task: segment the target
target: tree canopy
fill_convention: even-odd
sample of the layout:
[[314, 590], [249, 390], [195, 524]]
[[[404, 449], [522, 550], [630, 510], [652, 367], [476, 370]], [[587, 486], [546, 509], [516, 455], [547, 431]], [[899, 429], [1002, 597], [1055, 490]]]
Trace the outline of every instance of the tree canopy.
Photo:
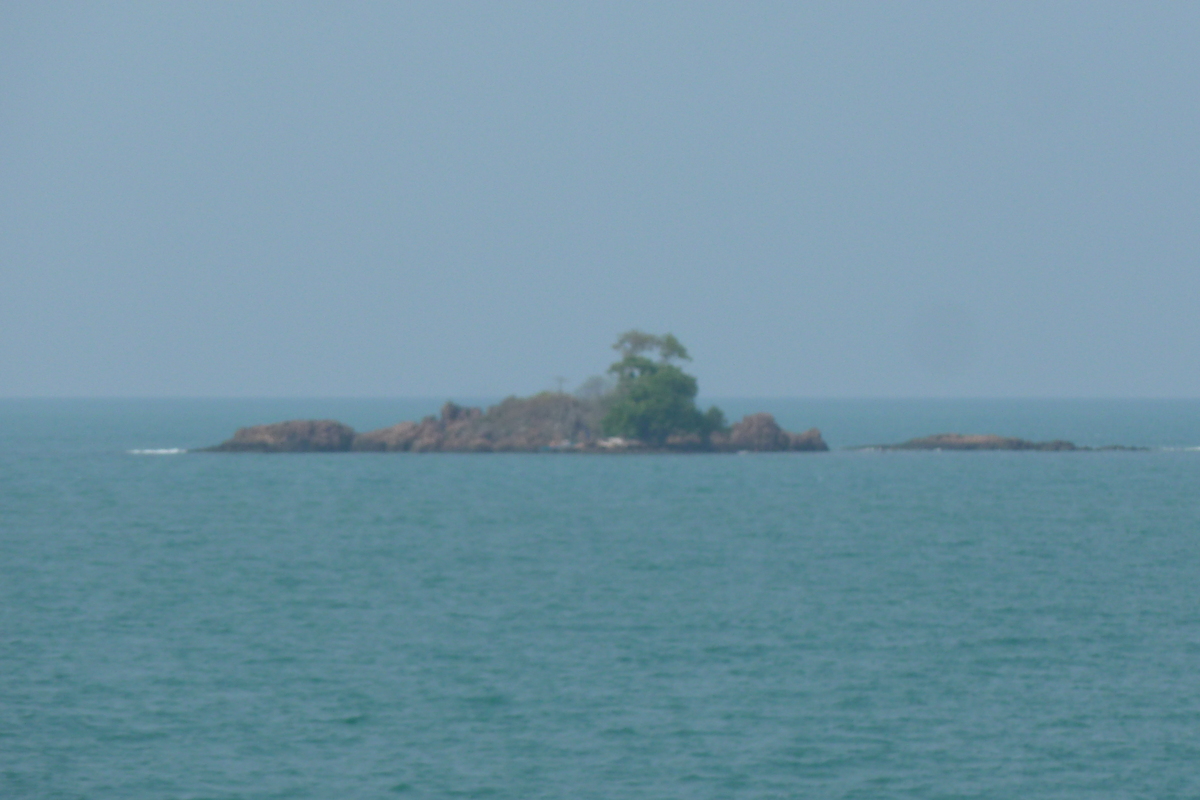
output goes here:
[[660, 336], [651, 334], [635, 329], [621, 334], [612, 348], [621, 353], [623, 357], [640, 356], [647, 351], [658, 351], [660, 362], [667, 363], [675, 359], [686, 360], [692, 360], [683, 345], [670, 333]]
[[[694, 400], [698, 390], [697, 380], [672, 362], [691, 359], [685, 347], [670, 333], [658, 337], [635, 329], [620, 335], [613, 347], [623, 356], [608, 369], [619, 381], [602, 423], [603, 431], [608, 435], [640, 440], [651, 445], [662, 446], [670, 437], [695, 435], [701, 438], [725, 427], [724, 414], [714, 406], [703, 414], [696, 406]], [[657, 353], [657, 360], [647, 357], [647, 353]]]

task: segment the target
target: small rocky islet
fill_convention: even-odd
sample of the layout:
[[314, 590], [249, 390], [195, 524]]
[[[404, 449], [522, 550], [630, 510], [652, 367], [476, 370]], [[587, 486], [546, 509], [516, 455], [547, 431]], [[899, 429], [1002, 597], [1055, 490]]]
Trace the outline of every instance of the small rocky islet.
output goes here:
[[633, 329], [620, 335], [613, 346], [621, 358], [604, 375], [587, 379], [577, 394], [545, 392], [526, 398], [510, 397], [486, 410], [446, 402], [439, 415], [363, 433], [334, 420], [298, 420], [239, 429], [231, 439], [207, 450], [214, 452], [652, 452], [827, 451], [828, 447], [816, 428], [798, 434], [783, 430], [769, 413], [750, 414], [731, 427], [716, 406], [702, 412], [695, 404], [698, 382], [678, 365], [691, 359], [685, 347], [672, 334], [656, 335]]
[[1080, 446], [1066, 440], [1056, 440], [1040, 442], [989, 434], [943, 433], [909, 440], [896, 444], [876, 445], [854, 448], [860, 450], [899, 451], [1015, 451], [1064, 452], [1077, 451], [1138, 451], [1146, 448], [1117, 445], [1098, 447]]
[[446, 402], [439, 415], [362, 433], [335, 420], [298, 420], [240, 428], [230, 440], [206, 450], [210, 452], [274, 453], [297, 452], [449, 452], [472, 453], [499, 452], [734, 452], [825, 451], [829, 449], [816, 428], [797, 434], [783, 430], [769, 413], [751, 414], [722, 432], [677, 434], [655, 444], [617, 436], [603, 437], [596, 423], [594, 410], [573, 395], [547, 393], [527, 398], [510, 398], [485, 410]]
[[[822, 452], [830, 450], [817, 427], [799, 433], [783, 430], [770, 413], [754, 413], [729, 426], [716, 406], [703, 412], [695, 405], [698, 383], [678, 365], [691, 357], [673, 334], [653, 335], [634, 329], [619, 336], [613, 347], [622, 358], [610, 366], [607, 376], [588, 379], [578, 394], [545, 392], [526, 398], [511, 397], [486, 409], [447, 402], [438, 415], [361, 433], [335, 420], [297, 420], [240, 428], [231, 439], [203, 451], [248, 453], [343, 452], [477, 453], [494, 452], [660, 453], [685, 452]], [[1137, 450], [1129, 447], [1084, 448], [1067, 441], [1034, 442], [1012, 437], [943, 433], [898, 443], [851, 449], [886, 451], [970, 451], [975, 450], [1042, 451]]]

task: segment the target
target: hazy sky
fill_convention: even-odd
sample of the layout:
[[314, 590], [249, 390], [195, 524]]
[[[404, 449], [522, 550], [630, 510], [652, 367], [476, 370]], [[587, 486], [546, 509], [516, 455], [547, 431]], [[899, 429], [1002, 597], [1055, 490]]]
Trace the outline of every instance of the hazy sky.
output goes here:
[[614, 335], [630, 327], [673, 332], [691, 349], [703, 394], [754, 396], [1200, 396], [1200, 3], [487, 3], [339, 4], [153, 3], [108, 5], [4, 2], [0, 7], [0, 395], [471, 396], [532, 392], [605, 369]]

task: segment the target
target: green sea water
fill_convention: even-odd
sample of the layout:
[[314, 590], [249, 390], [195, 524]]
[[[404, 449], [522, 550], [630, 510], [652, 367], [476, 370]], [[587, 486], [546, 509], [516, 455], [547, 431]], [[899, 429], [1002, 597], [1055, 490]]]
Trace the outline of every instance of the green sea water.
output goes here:
[[[9, 798], [1085, 798], [1200, 797], [1200, 450], [1200, 401], [720, 401], [731, 417], [765, 408], [791, 429], [820, 425], [834, 453], [672, 456], [317, 454], [294, 455], [146, 454], [213, 444], [243, 424], [328, 415], [364, 429], [435, 411], [439, 401], [88, 401], [0, 400], [0, 797]], [[880, 453], [837, 450], [950, 430], [1156, 447], [1139, 453]]]

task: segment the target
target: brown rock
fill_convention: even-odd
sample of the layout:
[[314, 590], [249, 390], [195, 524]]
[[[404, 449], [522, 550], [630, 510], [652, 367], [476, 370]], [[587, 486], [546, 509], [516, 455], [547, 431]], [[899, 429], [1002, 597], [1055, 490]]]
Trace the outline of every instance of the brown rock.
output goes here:
[[553, 447], [560, 448], [567, 443], [582, 443], [595, 439], [599, 432], [593, 406], [567, 394], [546, 392], [527, 398], [511, 397], [492, 407], [472, 425], [472, 433], [479, 438], [491, 443], [492, 449], [499, 451], [536, 451]]
[[461, 452], [528, 452], [546, 449], [568, 449], [575, 444], [588, 442], [595, 438], [592, 431], [596, 426], [594, 407], [572, 396], [559, 393], [543, 393], [529, 398], [511, 397], [483, 412], [480, 408], [460, 406], [449, 402], [443, 406], [439, 417], [427, 417], [419, 423], [409, 422], [361, 434], [355, 438], [353, 449], [362, 451]]
[[1035, 442], [1013, 437], [1005, 437], [994, 435], [978, 435], [951, 433], [942, 433], [910, 440], [899, 444], [883, 446], [883, 449], [900, 450], [1026, 450], [1049, 451], [1071, 451], [1080, 449], [1071, 442], [1060, 440], [1045, 442]]
[[448, 400], [441, 409], [440, 414], [441, 421], [445, 424], [466, 421], [479, 418], [482, 414], [481, 408], [475, 407], [462, 407]]
[[830, 450], [828, 445], [824, 442], [820, 430], [814, 427], [800, 433], [788, 433], [790, 441], [789, 450], [796, 451], [823, 452]]
[[733, 425], [726, 434], [714, 434], [711, 438], [714, 448], [721, 450], [766, 452], [771, 451], [827, 451], [828, 447], [822, 438], [819, 430], [814, 428], [802, 433], [791, 433], [783, 430], [769, 413], [762, 412], [745, 416], [741, 421]]
[[217, 452], [332, 452], [349, 450], [355, 437], [354, 429], [332, 420], [293, 420], [286, 422], [248, 427], [237, 430], [233, 438], [209, 450]]
[[352, 449], [358, 451], [380, 451], [395, 452], [408, 451], [419, 436], [420, 428], [418, 423], [408, 421], [386, 428], [380, 429], [357, 435], [353, 440]]

